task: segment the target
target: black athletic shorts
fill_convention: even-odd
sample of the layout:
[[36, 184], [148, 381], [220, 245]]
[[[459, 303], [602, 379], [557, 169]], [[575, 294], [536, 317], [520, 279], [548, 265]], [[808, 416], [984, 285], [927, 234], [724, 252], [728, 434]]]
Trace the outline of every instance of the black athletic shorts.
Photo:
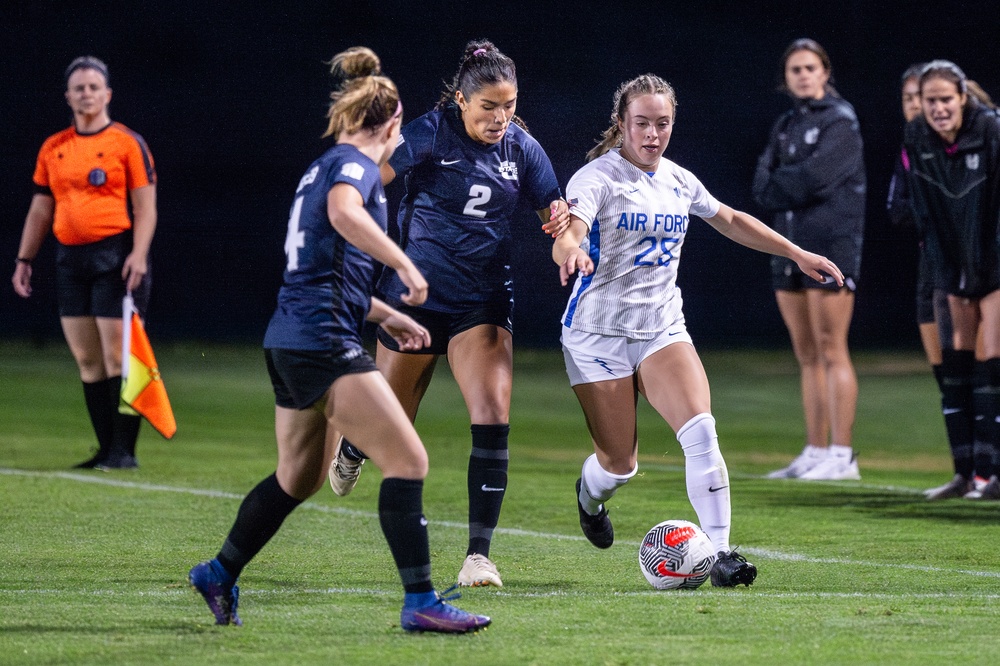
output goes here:
[[285, 408], [303, 410], [309, 408], [322, 398], [337, 378], [347, 375], [378, 371], [370, 354], [362, 349], [355, 349], [335, 355], [332, 351], [265, 349], [265, 359], [275, 395], [276, 405]]
[[401, 351], [395, 340], [380, 326], [377, 331], [377, 339], [388, 349], [402, 353], [446, 355], [450, 339], [462, 332], [480, 325], [494, 325], [513, 333], [511, 318], [513, 306], [511, 300], [501, 304], [487, 305], [460, 313], [446, 313], [408, 306], [404, 304], [393, 304], [394, 308], [408, 315], [427, 328], [431, 336], [431, 346], [417, 351]]
[[[126, 284], [122, 277], [122, 269], [126, 258], [132, 250], [132, 233], [128, 231], [85, 245], [68, 245], [58, 244], [56, 255], [56, 278], [59, 315], [63, 317], [122, 317], [122, 300], [126, 293]], [[134, 303], [141, 316], [145, 316], [151, 289], [151, 269], [144, 277], [138, 288], [132, 292]]]

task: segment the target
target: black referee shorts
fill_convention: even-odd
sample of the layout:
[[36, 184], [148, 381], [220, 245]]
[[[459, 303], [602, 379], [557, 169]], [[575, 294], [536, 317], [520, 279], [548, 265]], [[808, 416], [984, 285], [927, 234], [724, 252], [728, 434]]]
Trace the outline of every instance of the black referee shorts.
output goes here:
[[[132, 233], [128, 231], [95, 242], [82, 245], [68, 245], [58, 244], [56, 255], [56, 282], [59, 314], [63, 317], [97, 317], [122, 318], [122, 300], [126, 293], [126, 284], [121, 275], [125, 259], [132, 250]], [[151, 291], [151, 269], [144, 277], [138, 288], [131, 293], [140, 316], [145, 316]]]

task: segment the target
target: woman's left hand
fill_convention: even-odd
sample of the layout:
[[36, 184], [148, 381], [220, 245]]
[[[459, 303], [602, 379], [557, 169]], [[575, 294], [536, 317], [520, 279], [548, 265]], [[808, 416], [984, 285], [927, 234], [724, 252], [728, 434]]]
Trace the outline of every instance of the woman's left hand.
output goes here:
[[821, 283], [826, 283], [832, 281], [836, 282], [840, 286], [844, 286], [844, 277], [840, 269], [830, 260], [825, 257], [809, 252], [804, 252], [802, 257], [796, 260], [796, 262], [802, 272]]
[[569, 206], [565, 200], [559, 199], [551, 202], [549, 208], [549, 221], [542, 225], [542, 230], [554, 238], [560, 235], [569, 227], [570, 221]]
[[126, 287], [127, 291], [132, 291], [137, 289], [148, 270], [148, 265], [146, 257], [140, 256], [135, 252], [131, 252], [125, 260], [122, 271], [122, 279], [126, 281]]
[[396, 310], [380, 323], [381, 327], [392, 336], [399, 346], [401, 351], [417, 351], [431, 345], [431, 339], [429, 331], [418, 323], [412, 318]]

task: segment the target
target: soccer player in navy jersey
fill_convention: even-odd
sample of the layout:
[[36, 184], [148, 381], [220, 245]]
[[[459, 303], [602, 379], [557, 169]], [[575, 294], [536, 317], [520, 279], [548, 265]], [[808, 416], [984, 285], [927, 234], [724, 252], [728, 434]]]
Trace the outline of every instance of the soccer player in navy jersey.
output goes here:
[[219, 625], [239, 624], [237, 578], [295, 508], [322, 486], [333, 452], [328, 443], [328, 427], [353, 438], [370, 455], [383, 474], [378, 507], [379, 519], [406, 591], [400, 624], [404, 630], [464, 633], [489, 625], [490, 618], [465, 612], [445, 602], [432, 586], [426, 518], [422, 514], [422, 489], [427, 470], [427, 454], [408, 417], [361, 343], [363, 321], [378, 322], [401, 350], [417, 350], [432, 343], [426, 328], [371, 295], [376, 260], [394, 269], [399, 277], [399, 291], [392, 294], [403, 304], [418, 305], [426, 299], [428, 285], [417, 268], [388, 237], [386, 201], [379, 171], [398, 144], [403, 111], [395, 84], [381, 73], [380, 59], [369, 48], [355, 47], [334, 56], [331, 70], [345, 80], [332, 94], [327, 134], [338, 142], [311, 165], [300, 181], [292, 205], [285, 244], [286, 267], [276, 309], [264, 338], [265, 355], [276, 398], [275, 416], [278, 453], [277, 471], [258, 484], [244, 499], [231, 530], [216, 558], [192, 567], [188, 580], [207, 602]]
[[[489, 41], [470, 41], [466, 46], [457, 72], [434, 109], [403, 127], [401, 141], [391, 160], [381, 168], [385, 184], [403, 175], [406, 188], [398, 214], [402, 248], [429, 281], [428, 300], [419, 307], [399, 302], [402, 275], [393, 269], [385, 271], [378, 282], [377, 294], [430, 329], [433, 344], [420, 350], [402, 349], [383, 326], [379, 329], [376, 361], [410, 418], [414, 420], [439, 356], [446, 355], [466, 403], [471, 419], [472, 448], [468, 470], [469, 514], [469, 545], [457, 582], [462, 586], [503, 585], [498, 571], [488, 555], [507, 485], [509, 416], [512, 381], [512, 327], [511, 226], [521, 205], [538, 211], [545, 232], [557, 236], [568, 224], [568, 208], [547, 155], [515, 115], [518, 92], [514, 62]], [[356, 483], [364, 454], [347, 444], [339, 447], [329, 473], [336, 494], [346, 495]]]

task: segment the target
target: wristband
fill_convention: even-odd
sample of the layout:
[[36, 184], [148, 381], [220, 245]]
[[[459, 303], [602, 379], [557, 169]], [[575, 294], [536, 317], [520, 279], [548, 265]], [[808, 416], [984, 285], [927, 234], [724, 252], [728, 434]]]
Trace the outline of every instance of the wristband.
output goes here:
[[20, 256], [16, 258], [15, 263], [21, 263], [31, 265], [33, 260], [33, 259], [22, 257], [20, 257]]

